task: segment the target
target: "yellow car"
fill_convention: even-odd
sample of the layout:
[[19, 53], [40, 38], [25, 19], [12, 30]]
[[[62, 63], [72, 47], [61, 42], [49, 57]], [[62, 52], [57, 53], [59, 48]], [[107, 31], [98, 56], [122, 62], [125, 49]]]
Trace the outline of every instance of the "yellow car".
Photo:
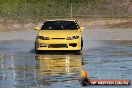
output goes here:
[[36, 38], [35, 45], [35, 50], [37, 54], [40, 51], [57, 50], [66, 50], [81, 51], [83, 46], [82, 33], [84, 29], [84, 27], [79, 27], [79, 26], [75, 20], [48, 20], [44, 22], [41, 28], [40, 27], [36, 27], [35, 30], [37, 30], [39, 32]]

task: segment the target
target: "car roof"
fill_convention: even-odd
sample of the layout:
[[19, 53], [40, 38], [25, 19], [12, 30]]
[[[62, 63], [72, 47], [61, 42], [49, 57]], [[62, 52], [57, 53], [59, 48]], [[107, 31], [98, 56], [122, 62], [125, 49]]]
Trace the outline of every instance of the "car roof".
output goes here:
[[48, 21], [74, 21], [76, 20], [72, 20], [62, 19], [55, 19], [53, 20], [45, 20]]

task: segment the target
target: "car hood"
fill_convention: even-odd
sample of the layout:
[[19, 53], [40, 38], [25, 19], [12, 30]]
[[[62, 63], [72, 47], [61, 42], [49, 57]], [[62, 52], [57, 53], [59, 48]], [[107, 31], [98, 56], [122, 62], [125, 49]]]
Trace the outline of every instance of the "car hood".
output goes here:
[[60, 38], [67, 37], [70, 36], [68, 37], [73, 36], [80, 35], [82, 33], [80, 31], [76, 30], [42, 30], [44, 31], [40, 31], [38, 36], [42, 36], [49, 37]]

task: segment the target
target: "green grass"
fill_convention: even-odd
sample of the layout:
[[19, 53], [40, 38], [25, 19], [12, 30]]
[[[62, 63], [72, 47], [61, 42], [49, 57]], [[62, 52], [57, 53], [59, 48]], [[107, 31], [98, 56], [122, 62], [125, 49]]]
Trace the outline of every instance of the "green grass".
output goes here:
[[[71, 9], [71, 4], [72, 2], [73, 12], [73, 17], [130, 17], [131, 15], [132, 14], [128, 12], [129, 7], [127, 5], [126, 7], [124, 6], [121, 7], [115, 4], [111, 4], [113, 5], [110, 7], [111, 3], [112, 0], [0, 0], [0, 16], [8, 17], [25, 18], [30, 18], [34, 19], [39, 18], [68, 18], [70, 17]], [[118, 2], [122, 4], [123, 3], [119, 2], [123, 0], [118, 0]]]

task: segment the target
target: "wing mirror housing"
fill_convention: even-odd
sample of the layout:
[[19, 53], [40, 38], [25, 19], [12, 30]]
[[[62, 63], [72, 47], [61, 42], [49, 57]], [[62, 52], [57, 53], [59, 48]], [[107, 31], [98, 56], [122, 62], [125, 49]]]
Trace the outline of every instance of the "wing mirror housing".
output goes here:
[[80, 27], [80, 32], [83, 32], [84, 31], [84, 27]]
[[38, 31], [42, 30], [41, 29], [40, 27], [35, 27], [34, 29]]

